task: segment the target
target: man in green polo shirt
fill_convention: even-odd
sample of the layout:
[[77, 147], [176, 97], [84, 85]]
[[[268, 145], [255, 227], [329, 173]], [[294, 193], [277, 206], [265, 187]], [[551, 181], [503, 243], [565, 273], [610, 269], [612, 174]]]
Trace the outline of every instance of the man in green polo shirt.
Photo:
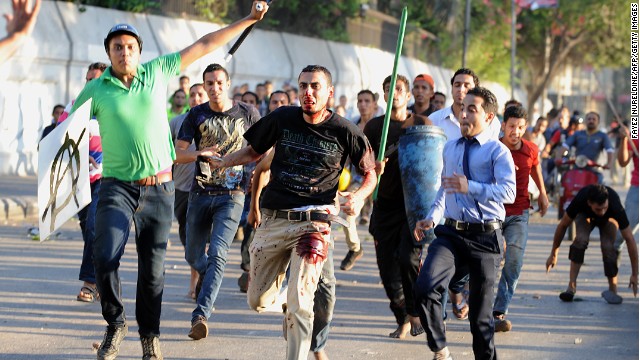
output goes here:
[[174, 186], [171, 174], [171, 166], [176, 156], [166, 116], [166, 94], [168, 82], [196, 60], [228, 42], [249, 26], [262, 19], [268, 8], [266, 1], [254, 1], [250, 15], [220, 30], [207, 34], [180, 52], [162, 56], [143, 64], [139, 63], [142, 44], [138, 31], [129, 24], [118, 24], [110, 30], [104, 42], [111, 64], [100, 78], [87, 84], [76, 100], [72, 112], [92, 97], [91, 115], [96, 117], [100, 125], [104, 158], [103, 179], [96, 216], [96, 236], [94, 246], [94, 263], [103, 316], [107, 323], [105, 335], [97, 354], [97, 359], [115, 359], [127, 331], [123, 302], [120, 295], [119, 265], [129, 233], [131, 221], [136, 224], [135, 238], [139, 264], [136, 300], [136, 314], [143, 351], [143, 359], [162, 359], [159, 343], [161, 306], [164, 280], [164, 262], [167, 240], [171, 226], [174, 196]]

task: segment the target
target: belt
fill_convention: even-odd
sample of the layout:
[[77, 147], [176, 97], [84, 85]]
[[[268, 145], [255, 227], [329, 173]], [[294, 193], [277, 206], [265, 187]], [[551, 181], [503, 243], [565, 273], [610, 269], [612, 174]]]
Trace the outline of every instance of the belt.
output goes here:
[[145, 178], [134, 181], [132, 182], [138, 185], [145, 186], [153, 186], [172, 181], [172, 173], [170, 172], [167, 172], [158, 174], [150, 176], [149, 176]]
[[349, 226], [348, 222], [344, 219], [338, 216], [332, 215], [325, 212], [317, 211], [292, 211], [280, 210], [266, 209], [267, 208], [261, 210], [265, 217], [271, 217], [283, 219], [287, 219], [289, 221], [318, 221], [332, 223], [330, 222], [335, 222], [343, 226], [348, 228]]
[[118, 181], [129, 184], [133, 185], [146, 186], [151, 186], [160, 185], [164, 183], [172, 181], [172, 175], [171, 171], [166, 173], [162, 173], [155, 175], [150, 176], [142, 179], [131, 181], [126, 181], [111, 177], [103, 178], [101, 179], [105, 182], [114, 181]]
[[241, 190], [209, 190], [211, 191], [203, 190], [196, 190], [195, 193], [202, 195], [208, 195], [212, 196], [223, 195], [244, 194], [245, 193]]
[[447, 218], [444, 224], [455, 229], [459, 231], [482, 232], [488, 232], [497, 230], [502, 228], [502, 221], [495, 220], [482, 223], [471, 223], [459, 221]]

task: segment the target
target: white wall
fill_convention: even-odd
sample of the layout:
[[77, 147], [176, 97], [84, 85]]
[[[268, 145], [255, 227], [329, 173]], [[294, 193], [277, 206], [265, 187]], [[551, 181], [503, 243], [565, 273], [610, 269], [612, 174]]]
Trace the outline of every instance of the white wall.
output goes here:
[[[50, 123], [52, 107], [57, 103], [66, 104], [82, 89], [87, 65], [95, 61], [109, 62], [104, 50], [103, 40], [110, 28], [117, 23], [130, 23], [140, 31], [143, 42], [142, 61], [148, 61], [159, 55], [181, 50], [205, 34], [220, 28], [217, 24], [151, 15], [137, 14], [87, 6], [85, 12], [80, 12], [74, 3], [44, 0], [39, 18], [32, 36], [13, 58], [0, 66], [0, 170], [0, 174], [34, 174], [37, 167], [37, 144], [43, 128]], [[255, 29], [239, 49], [229, 64], [225, 64], [223, 59], [232, 44], [227, 44], [188, 67], [184, 73], [195, 82], [201, 82], [201, 74], [206, 65], [216, 62], [226, 67], [230, 73], [233, 86], [248, 82], [252, 90], [257, 83], [271, 80], [277, 90], [286, 80], [295, 84], [300, 71], [305, 65], [316, 64], [326, 66], [333, 74], [336, 97], [346, 95], [349, 99], [349, 105], [355, 107], [356, 95], [360, 89], [369, 89], [382, 95], [382, 80], [392, 73], [394, 54], [377, 49], [310, 38], [295, 35]], [[411, 80], [419, 73], [431, 73], [436, 83], [436, 89], [445, 93], [450, 104], [450, 78], [453, 71], [416, 60], [403, 57], [399, 63], [398, 73], [406, 76]], [[11, 12], [9, 1], [0, 1], [0, 13]], [[168, 95], [179, 86], [176, 76], [175, 85], [166, 90]], [[6, 35], [4, 27], [1, 27], [0, 38]], [[498, 94], [507, 94], [503, 88]], [[499, 98], [501, 103], [507, 100]], [[381, 98], [380, 105], [385, 105]]]

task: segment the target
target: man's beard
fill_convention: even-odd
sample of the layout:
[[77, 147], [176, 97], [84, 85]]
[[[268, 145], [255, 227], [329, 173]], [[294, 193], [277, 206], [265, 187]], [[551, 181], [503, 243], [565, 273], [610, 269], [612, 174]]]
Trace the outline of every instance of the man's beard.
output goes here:
[[303, 107], [303, 113], [310, 116], [314, 115], [323, 111], [325, 109], [323, 106], [323, 108], [316, 110], [318, 111], [310, 110], [305, 110]]

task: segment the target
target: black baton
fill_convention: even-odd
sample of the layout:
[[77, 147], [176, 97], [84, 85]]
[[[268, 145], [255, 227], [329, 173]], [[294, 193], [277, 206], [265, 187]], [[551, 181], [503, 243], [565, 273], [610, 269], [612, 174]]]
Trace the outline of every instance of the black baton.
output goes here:
[[[224, 59], [227, 64], [231, 59], [237, 50], [252, 30], [254, 27], [256, 23], [255, 23], [245, 29], [240, 36], [233, 45]], [[262, 11], [262, 6], [264, 6], [260, 3], [256, 5], [256, 10], [258, 11]], [[267, 0], [266, 3], [269, 4], [271, 3], [271, 0]]]

